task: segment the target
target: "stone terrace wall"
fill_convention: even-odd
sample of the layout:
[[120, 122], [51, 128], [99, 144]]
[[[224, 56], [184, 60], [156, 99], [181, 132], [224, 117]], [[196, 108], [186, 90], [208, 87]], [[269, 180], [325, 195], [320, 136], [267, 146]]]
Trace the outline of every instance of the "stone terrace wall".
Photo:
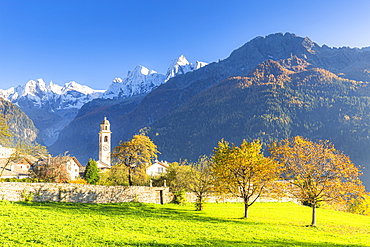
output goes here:
[[169, 187], [152, 187], [134, 186], [130, 187], [120, 186], [81, 185], [77, 184], [49, 183], [32, 183], [10, 182], [0, 182], [0, 200], [17, 201], [25, 200], [25, 198], [33, 193], [33, 201], [52, 201], [65, 202], [88, 203], [112, 203], [136, 201], [146, 203], [154, 203], [161, 204], [169, 202], [172, 200], [172, 196], [169, 191]]

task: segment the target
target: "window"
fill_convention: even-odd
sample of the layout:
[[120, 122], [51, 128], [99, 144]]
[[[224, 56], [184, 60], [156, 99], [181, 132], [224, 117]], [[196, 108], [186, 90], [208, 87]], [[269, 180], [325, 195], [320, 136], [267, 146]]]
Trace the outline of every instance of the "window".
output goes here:
[[158, 169], [158, 173], [163, 173], [163, 167], [159, 167]]
[[104, 138], [104, 142], [108, 142], [108, 136], [105, 136]]

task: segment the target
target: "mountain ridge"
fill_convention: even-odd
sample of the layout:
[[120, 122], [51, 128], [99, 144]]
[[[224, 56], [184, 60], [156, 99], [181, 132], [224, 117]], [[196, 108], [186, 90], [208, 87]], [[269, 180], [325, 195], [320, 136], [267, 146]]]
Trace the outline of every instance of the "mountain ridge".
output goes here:
[[48, 85], [41, 79], [28, 81], [24, 86], [13, 87], [6, 90], [0, 89], [0, 98], [3, 98], [17, 105], [33, 120], [35, 124], [40, 130], [39, 136], [42, 143], [49, 146], [55, 143], [59, 136], [60, 131], [64, 129], [77, 115], [82, 106], [98, 98], [120, 100], [138, 95], [144, 95], [148, 93], [171, 78], [198, 69], [207, 64], [199, 62], [195, 65], [191, 63], [182, 55], [176, 60], [174, 60], [168, 70], [169, 75], [163, 75], [138, 64], [134, 70], [128, 72], [127, 77], [123, 78], [117, 78], [112, 82], [107, 90], [95, 90], [87, 86], [78, 84], [74, 81], [66, 82], [63, 87], [51, 81]]
[[[243, 139], [251, 140], [258, 138], [267, 143], [296, 134], [302, 135], [314, 140], [329, 139], [340, 149], [351, 155], [356, 162], [362, 164], [370, 158], [366, 157], [366, 148], [370, 148], [369, 140], [370, 130], [366, 121], [369, 117], [368, 107], [370, 94], [368, 83], [362, 82], [365, 74], [363, 70], [370, 69], [370, 54], [366, 49], [362, 50], [350, 48], [331, 48], [318, 45], [309, 39], [288, 33], [270, 35], [253, 39], [231, 53], [229, 57], [196, 70], [170, 79], [167, 83], [161, 85], [136, 102], [136, 106], [125, 112], [96, 108], [83, 114], [91, 116], [106, 113], [113, 124], [113, 147], [121, 140], [128, 140], [142, 128], [149, 128], [149, 135], [162, 153], [160, 158], [175, 162], [181, 158], [196, 160], [198, 155], [211, 153], [213, 148], [222, 137], [236, 144]], [[66, 128], [63, 134], [64, 142], [76, 133]], [[95, 123], [91, 123], [88, 128], [92, 130], [89, 138], [94, 138], [98, 130], [94, 130]], [[55, 150], [62, 151], [63, 142], [62, 138], [54, 147], [59, 146]], [[97, 147], [86, 151], [96, 158]], [[351, 136], [352, 131], [357, 134]]]
[[[74, 119], [61, 131], [58, 140], [49, 148], [54, 155], [68, 151], [79, 158], [84, 165], [89, 158], [97, 159], [99, 124], [104, 116], [108, 118], [112, 126], [112, 146], [129, 139], [141, 129], [146, 128], [150, 137], [158, 147], [162, 154], [159, 158], [171, 161], [182, 159], [196, 160], [200, 154], [211, 154], [218, 141], [223, 138], [231, 142], [238, 143], [243, 139], [251, 140], [260, 139], [266, 144], [298, 134], [313, 140], [328, 139], [340, 150], [351, 156], [353, 162], [369, 167], [370, 155], [368, 151], [370, 147], [370, 89], [369, 85], [370, 57], [370, 49], [365, 48], [361, 49], [344, 47], [340, 48], [331, 48], [325, 45], [320, 46], [307, 37], [302, 37], [289, 33], [279, 33], [253, 39], [230, 53], [229, 57], [188, 72], [190, 66], [183, 58], [173, 61], [180, 66], [165, 74], [179, 73], [164, 83], [153, 83], [150, 92], [143, 94], [135, 94], [133, 90], [129, 92], [129, 97], [122, 96], [104, 99], [95, 99], [85, 104], [79, 111]], [[369, 186], [369, 172], [365, 169], [365, 184]], [[152, 75], [156, 73], [145, 70], [145, 75]]]

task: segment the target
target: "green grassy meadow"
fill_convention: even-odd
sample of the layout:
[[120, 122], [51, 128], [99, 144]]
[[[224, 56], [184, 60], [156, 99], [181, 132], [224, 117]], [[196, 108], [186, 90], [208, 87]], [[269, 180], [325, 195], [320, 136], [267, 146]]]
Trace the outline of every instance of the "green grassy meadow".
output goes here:
[[172, 204], [161, 205], [134, 203], [106, 204], [80, 204], [47, 202], [43, 203], [9, 202], [3, 200], [0, 204], [0, 246], [370, 246], [370, 217], [362, 216], [318, 208], [317, 228], [307, 227], [310, 222], [311, 208], [297, 205], [293, 203], [257, 203], [250, 208], [250, 219], [242, 219], [243, 211], [243, 204], [237, 203], [206, 204], [205, 210], [201, 212], [194, 211], [194, 206], [190, 204], [184, 206]]

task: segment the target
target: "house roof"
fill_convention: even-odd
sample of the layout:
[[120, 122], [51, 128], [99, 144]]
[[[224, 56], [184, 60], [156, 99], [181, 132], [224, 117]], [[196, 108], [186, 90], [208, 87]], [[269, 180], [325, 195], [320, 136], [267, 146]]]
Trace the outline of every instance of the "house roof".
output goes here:
[[[83, 167], [77, 159], [76, 157], [64, 156], [63, 159], [64, 157], [68, 159], [68, 161], [72, 161], [71, 160], [80, 168], [82, 168]], [[47, 158], [39, 161], [41, 162], [41, 163], [46, 161], [48, 160], [52, 160], [60, 157], [49, 157]]]
[[109, 169], [112, 167], [110, 165], [106, 164], [106, 163], [99, 160], [100, 161], [96, 161], [97, 165], [99, 169]]
[[76, 157], [71, 157], [77, 165], [81, 168], [83, 167], [77, 159]]
[[150, 166], [157, 164], [163, 166], [163, 167], [168, 168], [169, 167], [167, 163], [167, 162], [160, 161], [162, 162], [158, 161], [156, 161]]
[[30, 176], [30, 172], [29, 169], [24, 169], [19, 166], [23, 165], [28, 165], [33, 166], [33, 165], [28, 159], [24, 158], [23, 158], [16, 162], [11, 162], [4, 168], [8, 160], [7, 158], [0, 158], [0, 172], [4, 169], [2, 176], [3, 177], [11, 177], [26, 176]]

